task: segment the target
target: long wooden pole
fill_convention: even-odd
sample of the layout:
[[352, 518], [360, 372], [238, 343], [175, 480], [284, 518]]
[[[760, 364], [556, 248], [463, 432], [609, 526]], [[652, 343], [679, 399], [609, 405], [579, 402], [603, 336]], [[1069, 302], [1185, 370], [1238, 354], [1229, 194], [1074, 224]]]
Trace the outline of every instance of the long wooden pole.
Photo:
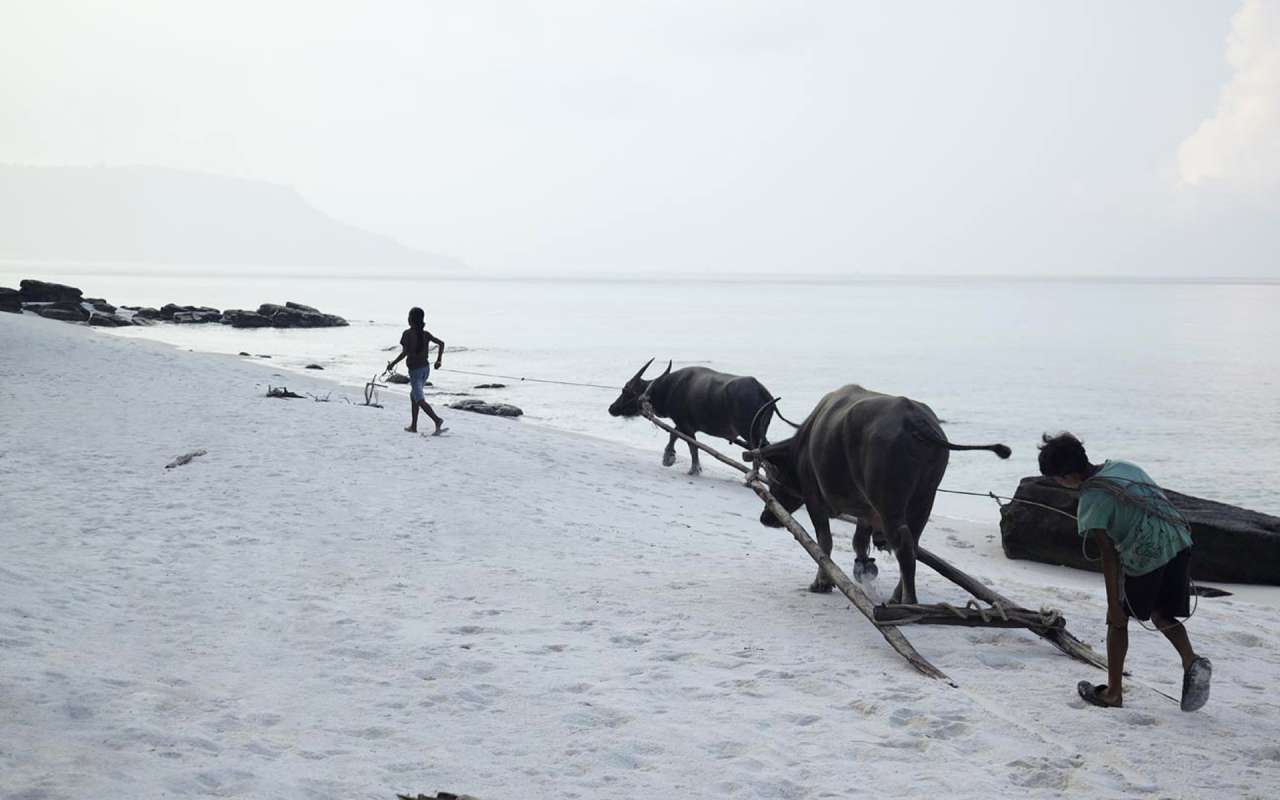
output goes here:
[[[727, 458], [712, 448], [676, 430], [656, 417], [647, 401], [641, 401], [642, 414], [659, 427], [694, 445], [721, 461], [748, 475], [747, 485], [754, 491], [821, 568], [833, 585], [841, 591], [868, 620], [875, 624], [874, 611], [875, 605], [860, 586], [852, 581], [775, 498], [764, 483], [742, 464]], [[910, 643], [897, 627], [874, 625], [889, 644], [918, 671], [932, 678], [943, 680], [951, 685], [957, 686], [950, 678], [921, 655]]]

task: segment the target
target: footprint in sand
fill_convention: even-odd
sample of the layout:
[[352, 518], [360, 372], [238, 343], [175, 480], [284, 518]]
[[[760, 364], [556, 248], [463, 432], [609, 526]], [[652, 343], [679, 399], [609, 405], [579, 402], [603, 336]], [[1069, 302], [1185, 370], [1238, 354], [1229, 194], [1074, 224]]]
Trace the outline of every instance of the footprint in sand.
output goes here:
[[1255, 634], [1239, 631], [1232, 631], [1224, 634], [1222, 637], [1233, 643], [1241, 646], [1253, 648], [1262, 647], [1266, 644], [1263, 639]]
[[913, 736], [934, 739], [953, 739], [967, 734], [970, 728], [967, 716], [957, 713], [947, 713], [936, 715], [919, 712], [909, 708], [900, 708], [890, 715], [890, 724], [896, 727], [907, 729]]
[[1008, 655], [996, 652], [978, 652], [976, 657], [981, 663], [990, 668], [1000, 670], [1023, 670], [1025, 666], [1023, 662]]
[[1005, 764], [1010, 768], [1009, 779], [1013, 784], [1026, 788], [1042, 788], [1060, 791], [1066, 789], [1070, 780], [1071, 773], [1083, 763], [1079, 757], [1067, 758], [1030, 757], [1012, 761]]

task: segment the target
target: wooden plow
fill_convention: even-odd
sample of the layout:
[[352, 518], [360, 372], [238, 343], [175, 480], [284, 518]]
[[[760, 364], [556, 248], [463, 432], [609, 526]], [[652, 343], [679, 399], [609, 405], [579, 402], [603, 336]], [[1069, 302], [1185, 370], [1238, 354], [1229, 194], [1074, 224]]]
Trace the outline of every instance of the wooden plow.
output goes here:
[[[890, 645], [920, 673], [957, 687], [955, 682], [920, 654], [901, 631], [899, 627], [910, 624], [929, 624], [1024, 628], [1045, 639], [1070, 657], [1106, 670], [1106, 659], [1067, 631], [1064, 618], [1056, 611], [1044, 609], [1038, 611], [1022, 608], [926, 549], [917, 545], [917, 562], [925, 564], [975, 597], [961, 607], [947, 604], [879, 605], [830, 558], [804, 528], [777, 500], [756, 470], [677, 430], [656, 417], [647, 398], [641, 398], [641, 413], [658, 427], [744, 474], [747, 486], [752, 489], [819, 566], [830, 581], [873, 624]], [[838, 519], [856, 524], [856, 519], [841, 515]]]

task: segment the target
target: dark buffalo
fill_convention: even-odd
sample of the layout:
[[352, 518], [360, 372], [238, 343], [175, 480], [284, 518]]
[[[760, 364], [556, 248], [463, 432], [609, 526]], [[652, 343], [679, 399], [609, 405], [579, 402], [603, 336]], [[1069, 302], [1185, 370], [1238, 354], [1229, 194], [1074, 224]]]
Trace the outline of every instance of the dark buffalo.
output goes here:
[[[927, 405], [907, 398], [882, 394], [851, 384], [827, 394], [790, 439], [745, 454], [763, 461], [773, 494], [789, 513], [805, 505], [824, 553], [832, 552], [829, 518], [846, 513], [858, 519], [853, 541], [856, 553], [855, 578], [875, 574], [874, 561], [868, 557], [868, 545], [873, 537], [877, 546], [896, 553], [901, 576], [891, 602], [916, 603], [915, 574], [915, 547], [928, 520], [952, 450], [989, 450], [1006, 459], [1011, 451], [1004, 445], [963, 446], [949, 443], [934, 413]], [[830, 592], [831, 585], [820, 568], [810, 591]], [[766, 508], [760, 522], [771, 527], [781, 527], [781, 521]]]
[[[699, 432], [724, 439], [738, 446], [757, 448], [767, 444], [766, 434], [774, 413], [773, 397], [756, 378], [730, 375], [702, 367], [688, 367], [672, 372], [671, 361], [662, 375], [650, 382], [641, 377], [654, 359], [650, 359], [627, 383], [609, 409], [611, 415], [617, 417], [634, 417], [640, 414], [640, 398], [647, 393], [655, 414], [672, 420], [676, 429], [690, 437]], [[675, 461], [675, 444], [677, 437], [672, 435], [664, 451], [663, 464], [670, 467]], [[689, 444], [692, 463], [689, 474], [701, 473], [697, 447]]]

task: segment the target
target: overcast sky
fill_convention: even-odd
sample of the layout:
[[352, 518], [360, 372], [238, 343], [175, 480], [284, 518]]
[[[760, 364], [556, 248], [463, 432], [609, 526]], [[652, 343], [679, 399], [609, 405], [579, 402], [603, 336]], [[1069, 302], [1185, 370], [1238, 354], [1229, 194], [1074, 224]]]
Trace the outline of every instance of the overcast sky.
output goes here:
[[1280, 277], [1280, 0], [1101, 2], [645, 2], [238, 2], [8, 0], [0, 27], [0, 161], [43, 164], [145, 164], [188, 168], [291, 184], [327, 213], [418, 247], [459, 257], [482, 271], [516, 272], [1165, 274]]

